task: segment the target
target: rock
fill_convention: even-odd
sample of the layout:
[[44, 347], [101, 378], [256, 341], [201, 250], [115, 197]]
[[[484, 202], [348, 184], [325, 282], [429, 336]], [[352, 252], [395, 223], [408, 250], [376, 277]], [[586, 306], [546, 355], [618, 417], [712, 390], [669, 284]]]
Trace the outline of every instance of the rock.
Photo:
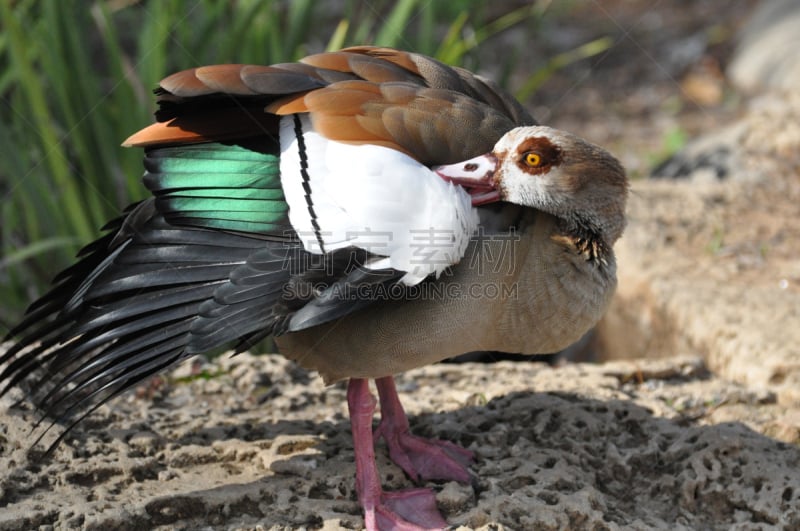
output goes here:
[[684, 178], [706, 184], [724, 180], [748, 182], [769, 179], [790, 180], [800, 167], [800, 90], [786, 93], [769, 92], [748, 101], [743, 117], [718, 130], [710, 131], [692, 140], [680, 151], [656, 167], [652, 173], [652, 178]]
[[[582, 529], [595, 527], [700, 528], [764, 523], [788, 529], [800, 525], [800, 449], [796, 445], [796, 408], [783, 400], [713, 375], [696, 356], [671, 359], [620, 361], [597, 365], [577, 364], [554, 368], [538, 363], [458, 364], [427, 367], [399, 376], [399, 388], [415, 388], [406, 400], [414, 429], [429, 436], [449, 438], [476, 451], [475, 485], [431, 484], [450, 524], [467, 529]], [[333, 393], [339, 400], [293, 402], [280, 398], [260, 403], [241, 396], [233, 379], [221, 379], [221, 388], [205, 394], [180, 383], [168, 383], [168, 394], [185, 405], [170, 411], [143, 398], [130, 400], [123, 397], [97, 412], [73, 432], [48, 461], [29, 462], [25, 456], [31, 419], [3, 398], [7, 433], [0, 465], [6, 472], [0, 480], [0, 531], [49, 525], [61, 529], [82, 515], [93, 529], [161, 526], [214, 529], [271, 527], [362, 528], [362, 517], [355, 501], [352, 445], [339, 387], [324, 389], [315, 376], [302, 385], [288, 375], [298, 370], [282, 357], [242, 354], [240, 362], [273, 380], [280, 397]], [[150, 421], [149, 433], [170, 434], [153, 458], [130, 457], [126, 433]], [[384, 445], [376, 448], [384, 483], [393, 489], [413, 486], [388, 459]], [[236, 415], [225, 414], [224, 405], [234, 396], [243, 404]], [[75, 462], [75, 448], [95, 447], [94, 454]], [[194, 407], [205, 415], [203, 427], [198, 427]], [[482, 401], [463, 400], [480, 388]], [[795, 444], [782, 443], [774, 437], [794, 439]], [[133, 439], [151, 439], [140, 431]], [[217, 371], [220, 360], [209, 362]]]
[[[677, 182], [636, 181], [629, 205], [629, 225], [617, 248], [619, 271], [618, 297], [598, 330], [608, 352], [626, 352], [635, 357], [672, 357], [681, 352], [702, 355], [711, 371], [757, 390], [773, 392], [779, 402], [800, 404], [800, 328], [788, 324], [800, 321], [800, 266], [797, 260], [800, 226], [793, 221], [800, 219], [800, 91], [782, 97], [769, 93], [751, 100], [745, 114], [733, 127], [710, 133], [674, 157], [673, 168], [686, 168], [675, 173], [691, 178]], [[726, 153], [714, 171], [726, 179], [702, 179], [704, 153]]]
[[744, 29], [738, 46], [727, 72], [734, 85], [746, 92], [753, 92], [764, 89], [797, 90], [800, 85], [800, 56], [797, 52], [800, 48], [800, 4], [794, 0], [768, 0], [761, 3]]
[[462, 485], [456, 482], [448, 482], [436, 496], [437, 505], [444, 516], [453, 515], [464, 512], [470, 508], [474, 502], [474, 493], [472, 487], [467, 485]]

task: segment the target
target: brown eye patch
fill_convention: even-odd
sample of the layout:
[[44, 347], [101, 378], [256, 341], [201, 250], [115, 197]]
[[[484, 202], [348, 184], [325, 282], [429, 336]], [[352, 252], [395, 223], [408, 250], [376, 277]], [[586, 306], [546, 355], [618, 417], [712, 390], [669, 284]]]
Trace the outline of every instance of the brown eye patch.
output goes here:
[[[519, 167], [530, 174], [540, 174], [561, 163], [562, 157], [561, 149], [545, 137], [531, 137], [522, 142], [517, 148], [517, 158]], [[539, 162], [535, 165], [530, 165], [531, 154], [536, 154], [539, 158]]]

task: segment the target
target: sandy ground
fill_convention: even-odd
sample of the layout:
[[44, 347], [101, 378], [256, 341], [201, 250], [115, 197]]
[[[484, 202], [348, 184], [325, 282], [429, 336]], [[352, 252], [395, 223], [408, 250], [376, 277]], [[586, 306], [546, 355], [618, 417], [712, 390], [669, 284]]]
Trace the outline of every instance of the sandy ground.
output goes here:
[[[800, 326], [800, 96], [766, 89], [746, 95], [729, 86], [718, 68], [733, 50], [708, 43], [687, 60], [690, 39], [699, 37], [718, 8], [695, 2], [697, 12], [654, 11], [670, 24], [656, 33], [645, 2], [608, 2], [607, 6], [634, 6], [613, 12], [613, 21], [629, 29], [628, 54], [644, 51], [634, 69], [612, 53], [587, 82], [575, 68], [556, 75], [545, 121], [580, 133], [617, 151], [634, 176], [644, 174], [648, 158], [661, 148], [665, 131], [676, 125], [695, 138], [668, 170], [681, 179], [635, 180], [632, 189], [628, 231], [618, 245], [621, 289], [591, 343], [597, 363], [552, 367], [539, 363], [462, 364], [427, 367], [399, 376], [398, 386], [416, 434], [451, 439], [477, 453], [472, 485], [430, 484], [450, 525], [468, 529], [800, 529]], [[243, 355], [187, 364], [101, 408], [71, 433], [50, 458], [26, 458], [35, 414], [24, 405], [12, 407], [8, 398], [0, 402], [0, 529], [361, 529], [362, 521], [353, 486], [354, 465], [343, 385], [325, 388], [319, 379], [278, 356]], [[377, 458], [386, 489], [413, 486], [378, 444]], [[714, 21], [734, 32], [747, 10], [741, 7]], [[671, 110], [677, 96], [683, 98], [682, 111]], [[578, 41], [592, 35], [565, 33]]]
[[[712, 376], [697, 357], [659, 361], [613, 362], [601, 365], [569, 365], [555, 370], [542, 364], [442, 365], [411, 371], [397, 381], [417, 433], [453, 440], [477, 452], [473, 485], [437, 484], [439, 504], [451, 525], [477, 529], [743, 529], [796, 528], [800, 525], [800, 450], [797, 446], [798, 411], [780, 404], [774, 392], [756, 391]], [[246, 355], [183, 368], [166, 380], [104, 408], [60, 446], [52, 458], [31, 466], [23, 457], [32, 414], [14, 409], [3, 429], [1, 500], [0, 529], [360, 529], [361, 519], [353, 487], [353, 458], [342, 385], [324, 389], [319, 381], [280, 358]], [[378, 458], [384, 485], [393, 490], [411, 486], [401, 471], [390, 463], [379, 444]], [[186, 378], [192, 372], [214, 376]]]

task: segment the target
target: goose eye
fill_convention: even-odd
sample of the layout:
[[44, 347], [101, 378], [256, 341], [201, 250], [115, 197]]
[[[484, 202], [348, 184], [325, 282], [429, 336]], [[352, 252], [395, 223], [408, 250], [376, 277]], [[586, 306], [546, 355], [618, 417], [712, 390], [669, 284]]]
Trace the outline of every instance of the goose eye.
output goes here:
[[532, 167], [539, 167], [542, 162], [542, 158], [538, 153], [532, 152], [526, 152], [523, 157], [523, 161], [527, 166]]

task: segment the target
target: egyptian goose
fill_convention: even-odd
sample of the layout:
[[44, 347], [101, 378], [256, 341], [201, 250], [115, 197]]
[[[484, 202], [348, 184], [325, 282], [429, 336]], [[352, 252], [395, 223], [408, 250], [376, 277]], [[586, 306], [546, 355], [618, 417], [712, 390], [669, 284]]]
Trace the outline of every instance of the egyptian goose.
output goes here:
[[[391, 457], [411, 478], [468, 481], [473, 453], [448, 442], [412, 436], [391, 376], [397, 373], [473, 350], [537, 353], [555, 352], [576, 340], [600, 318], [616, 286], [613, 245], [623, 231], [627, 182], [623, 168], [609, 153], [571, 134], [540, 125], [512, 97], [489, 80], [422, 55], [383, 48], [357, 47], [272, 66], [224, 65], [195, 68], [165, 78], [158, 89], [157, 122], [130, 137], [125, 145], [145, 147], [143, 180], [153, 197], [133, 205], [105, 227], [107, 233], [81, 251], [79, 261], [56, 277], [53, 289], [30, 307], [23, 321], [8, 334], [19, 339], [0, 359], [2, 392], [27, 380], [32, 401], [53, 420], [71, 427], [96, 407], [149, 376], [185, 358], [234, 342], [238, 352], [267, 336], [274, 336], [281, 352], [331, 382], [347, 378], [356, 467], [356, 485], [368, 529], [412, 529], [445, 527], [430, 489], [383, 492], [374, 459], [373, 438], [384, 437]], [[375, 432], [371, 427], [375, 404], [367, 381], [375, 378], [382, 418]]]

